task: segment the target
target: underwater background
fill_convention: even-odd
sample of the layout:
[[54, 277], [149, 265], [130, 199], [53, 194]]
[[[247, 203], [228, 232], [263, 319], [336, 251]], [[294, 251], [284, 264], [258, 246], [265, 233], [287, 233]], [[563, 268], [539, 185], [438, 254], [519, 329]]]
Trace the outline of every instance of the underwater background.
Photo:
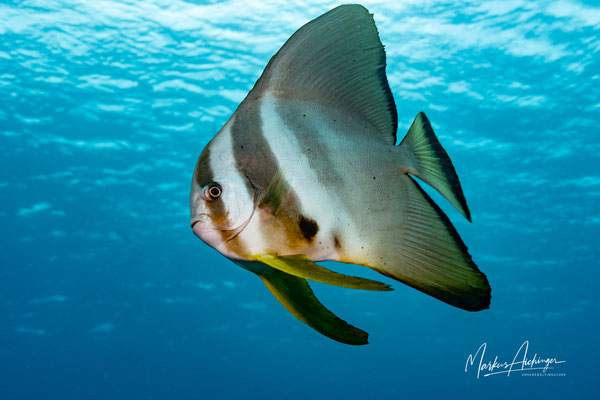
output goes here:
[[[360, 266], [334, 265], [339, 271], [392, 283], [395, 292], [375, 293], [311, 284], [320, 300], [341, 318], [371, 333], [368, 346], [353, 347], [332, 341], [299, 322], [276, 301], [256, 276], [238, 267], [194, 236], [189, 226], [189, 186], [198, 153], [234, 111], [274, 53], [297, 28], [340, 3], [327, 1], [217, 1], [3, 0], [0, 5], [0, 399], [60, 399], [409, 398], [590, 398], [598, 395], [597, 377], [599, 312], [600, 154], [600, 6], [594, 1], [363, 1], [374, 17], [388, 56], [387, 74], [398, 109], [400, 140], [419, 111], [425, 111], [456, 167], [474, 219], [471, 225], [437, 194], [428, 191], [449, 216], [492, 286], [491, 309], [475, 313], [459, 310]], [[486, 342], [486, 360], [511, 360], [523, 342], [529, 341], [529, 356], [553, 357], [566, 362], [554, 367], [552, 376], [522, 376], [521, 372], [477, 378], [476, 365], [465, 370], [467, 357]]]

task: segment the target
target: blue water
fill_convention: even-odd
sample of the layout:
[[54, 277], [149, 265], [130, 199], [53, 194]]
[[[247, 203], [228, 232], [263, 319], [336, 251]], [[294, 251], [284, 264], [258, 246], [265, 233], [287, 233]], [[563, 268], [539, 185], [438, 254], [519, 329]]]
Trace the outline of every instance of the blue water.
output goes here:
[[[389, 293], [361, 292], [315, 284], [313, 289], [324, 304], [342, 318], [371, 333], [369, 346], [354, 347], [336, 343], [300, 323], [283, 309], [254, 275], [237, 267], [195, 237], [189, 227], [188, 195], [192, 171], [199, 152], [235, 109], [281, 44], [301, 25], [339, 3], [268, 1], [11, 1], [0, 3], [0, 399], [54, 399], [409, 398], [589, 398], [597, 394], [599, 308], [597, 298], [600, 221], [600, 9], [597, 4], [572, 1], [364, 1], [373, 13], [388, 54], [388, 78], [397, 103], [401, 138], [419, 110], [425, 110], [457, 169], [474, 218], [470, 225], [440, 197], [433, 195], [452, 220], [493, 288], [491, 309], [477, 313], [461, 311], [361, 267], [350, 266], [340, 270], [391, 283], [396, 290]], [[486, 359], [511, 361], [523, 341], [529, 341], [529, 352], [567, 362], [550, 369], [559, 376], [494, 375], [477, 379], [475, 366], [465, 371], [466, 357], [487, 342]]]

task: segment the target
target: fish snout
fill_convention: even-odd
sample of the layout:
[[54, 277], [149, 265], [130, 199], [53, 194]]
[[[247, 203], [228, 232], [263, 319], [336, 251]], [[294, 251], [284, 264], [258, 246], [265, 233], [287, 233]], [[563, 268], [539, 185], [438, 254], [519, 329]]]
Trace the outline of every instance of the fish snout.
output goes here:
[[209, 214], [203, 213], [199, 213], [192, 216], [190, 223], [190, 225], [193, 231], [194, 235], [212, 247], [216, 248], [222, 243], [222, 238], [221, 231], [215, 228]]

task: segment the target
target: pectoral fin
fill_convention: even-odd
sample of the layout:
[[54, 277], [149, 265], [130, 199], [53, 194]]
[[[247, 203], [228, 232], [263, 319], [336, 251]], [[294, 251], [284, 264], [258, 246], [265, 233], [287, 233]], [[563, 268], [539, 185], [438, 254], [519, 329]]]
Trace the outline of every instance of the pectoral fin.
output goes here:
[[269, 210], [275, 215], [281, 204], [284, 192], [285, 192], [287, 185], [284, 172], [280, 168], [272, 179], [266, 191], [265, 197], [264, 197], [259, 205], [259, 207], [265, 208]]
[[255, 257], [255, 259], [270, 266], [275, 269], [300, 278], [309, 279], [314, 281], [332, 285], [356, 289], [379, 291], [384, 291], [393, 290], [389, 285], [379, 282], [367, 279], [345, 275], [332, 271], [317, 264], [304, 255], [279, 256], [268, 254], [263, 254]]
[[271, 292], [284, 307], [298, 319], [325, 336], [342, 343], [353, 345], [361, 345], [368, 344], [368, 334], [342, 320], [322, 305], [315, 296], [306, 279], [290, 275], [259, 262], [233, 260], [237, 264], [258, 275]]

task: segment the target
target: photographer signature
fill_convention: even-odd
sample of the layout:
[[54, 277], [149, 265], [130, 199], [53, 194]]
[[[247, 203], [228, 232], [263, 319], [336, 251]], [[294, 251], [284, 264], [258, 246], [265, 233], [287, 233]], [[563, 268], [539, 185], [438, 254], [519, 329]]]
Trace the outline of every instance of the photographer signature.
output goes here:
[[564, 360], [559, 360], [555, 357], [542, 357], [535, 353], [532, 358], [528, 358], [529, 342], [527, 340], [523, 342], [510, 362], [500, 360], [496, 355], [492, 361], [485, 359], [485, 353], [488, 345], [484, 342], [474, 354], [469, 354], [466, 361], [465, 368], [465, 373], [477, 363], [477, 380], [480, 376], [487, 377], [492, 375], [505, 374], [508, 376], [514, 372], [519, 372], [542, 371], [545, 375], [549, 369], [554, 369], [554, 365], [566, 363]]

